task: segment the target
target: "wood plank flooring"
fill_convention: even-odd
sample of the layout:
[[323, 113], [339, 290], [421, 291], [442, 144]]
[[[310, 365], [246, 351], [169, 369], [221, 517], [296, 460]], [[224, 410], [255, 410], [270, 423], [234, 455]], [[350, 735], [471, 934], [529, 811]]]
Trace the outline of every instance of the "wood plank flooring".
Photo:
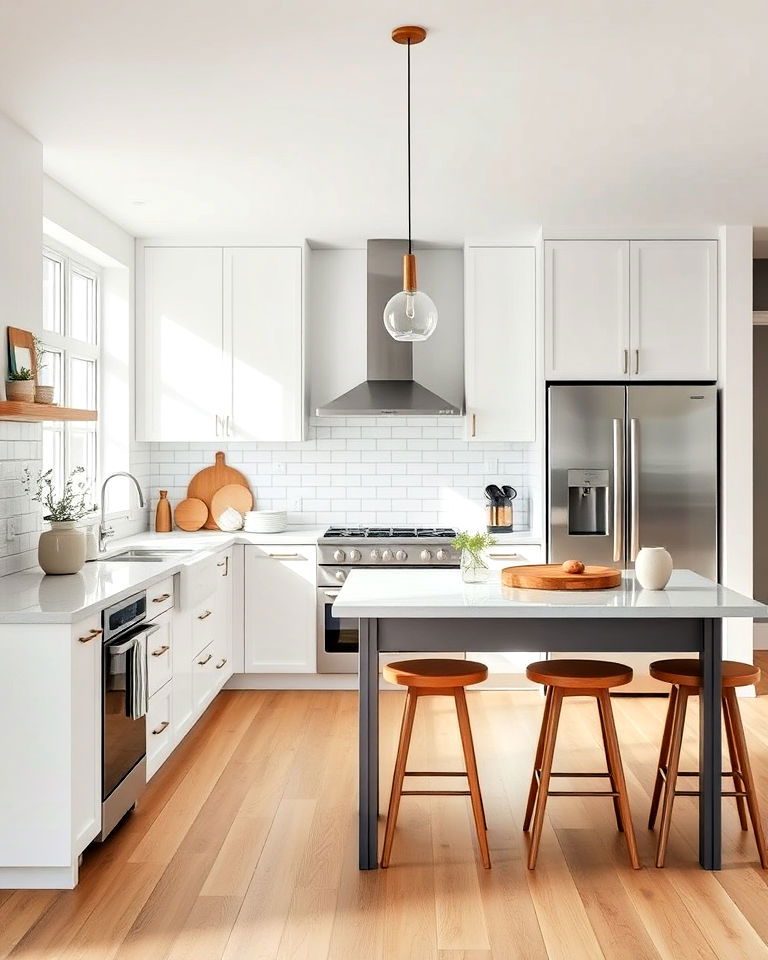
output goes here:
[[[614, 706], [643, 868], [632, 872], [607, 799], [555, 798], [550, 801], [536, 872], [526, 870], [527, 841], [521, 823], [543, 699], [536, 693], [475, 692], [468, 695], [489, 828], [492, 870], [480, 866], [468, 798], [404, 797], [389, 871], [357, 871], [356, 779], [357, 699], [354, 692], [233, 691], [223, 693], [151, 783], [138, 809], [105, 845], [88, 850], [75, 891], [0, 891], [0, 956], [33, 960], [299, 960], [392, 960], [442, 960], [627, 958], [633, 960], [768, 958], [768, 873], [760, 870], [751, 834], [740, 832], [734, 802], [724, 802], [724, 870], [714, 875], [699, 870], [696, 859], [697, 815], [695, 799], [681, 798], [676, 803], [666, 869], [653, 867], [655, 839], [645, 826], [666, 702], [658, 698], [615, 698]], [[461, 749], [452, 700], [432, 698], [420, 701], [412, 744], [412, 768], [461, 769]], [[601, 769], [600, 731], [593, 700], [566, 702], [555, 764], [561, 769]], [[768, 818], [768, 697], [741, 700], [764, 816]], [[382, 811], [386, 806], [403, 697], [397, 692], [382, 695]], [[692, 703], [681, 764], [696, 767], [696, 703]]]

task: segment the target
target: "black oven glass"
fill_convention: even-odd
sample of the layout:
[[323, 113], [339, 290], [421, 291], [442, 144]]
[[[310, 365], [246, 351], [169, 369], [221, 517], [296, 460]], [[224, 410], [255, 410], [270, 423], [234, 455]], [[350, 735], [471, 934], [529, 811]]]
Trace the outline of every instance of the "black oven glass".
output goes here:
[[[146, 718], [132, 719], [127, 715], [126, 655], [110, 656], [108, 643], [103, 647], [103, 767], [102, 800], [106, 799], [144, 756], [146, 749]], [[124, 636], [114, 644], [119, 644], [125, 640]]]
[[324, 604], [325, 615], [324, 624], [324, 644], [326, 653], [357, 653], [359, 649], [359, 631], [357, 618], [337, 618], [332, 615], [332, 603]]

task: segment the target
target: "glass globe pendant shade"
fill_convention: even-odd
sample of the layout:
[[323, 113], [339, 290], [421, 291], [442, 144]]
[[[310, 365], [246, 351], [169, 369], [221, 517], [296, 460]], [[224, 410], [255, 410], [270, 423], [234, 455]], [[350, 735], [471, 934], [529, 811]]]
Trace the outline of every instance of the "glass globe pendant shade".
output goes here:
[[415, 257], [409, 254], [404, 257], [404, 289], [393, 296], [386, 305], [383, 315], [384, 324], [388, 332], [395, 340], [409, 342], [427, 340], [437, 327], [438, 314], [436, 306], [428, 295], [416, 289], [416, 276]]

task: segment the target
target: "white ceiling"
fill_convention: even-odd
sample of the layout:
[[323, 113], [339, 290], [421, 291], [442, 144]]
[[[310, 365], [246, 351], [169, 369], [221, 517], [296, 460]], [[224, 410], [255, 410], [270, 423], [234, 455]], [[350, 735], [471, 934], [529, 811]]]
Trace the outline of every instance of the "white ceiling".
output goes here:
[[405, 233], [404, 102], [405, 50], [388, 39], [393, 25], [418, 22], [431, 30], [427, 43], [413, 49], [414, 235], [426, 241], [460, 242], [466, 237], [494, 239], [528, 224], [643, 225], [768, 222], [768, 4], [763, 0], [422, 0], [409, 4], [393, 0], [99, 0], [4, 0], [0, 5], [0, 108], [42, 141], [47, 172], [137, 235], [312, 240], [330, 243]]

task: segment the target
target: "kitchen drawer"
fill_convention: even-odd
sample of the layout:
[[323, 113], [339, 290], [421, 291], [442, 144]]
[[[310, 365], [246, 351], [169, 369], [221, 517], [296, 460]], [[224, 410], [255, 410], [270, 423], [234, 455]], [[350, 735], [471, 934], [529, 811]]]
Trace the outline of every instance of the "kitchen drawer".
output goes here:
[[192, 679], [194, 714], [197, 720], [213, 699], [218, 689], [218, 679], [222, 673], [216, 669], [215, 644], [212, 642], [207, 646], [192, 660]]
[[219, 633], [212, 646], [214, 655], [213, 661], [216, 675], [215, 680], [217, 689], [220, 689], [232, 675], [233, 671], [232, 656], [232, 637], [231, 632]]
[[192, 653], [196, 655], [213, 642], [219, 630], [224, 628], [220, 611], [217, 607], [215, 596], [209, 596], [205, 602], [196, 606], [192, 613], [191, 621]]
[[147, 781], [153, 776], [171, 753], [173, 747], [172, 708], [171, 703], [172, 685], [168, 684], [162, 689], [150, 698], [146, 725]]
[[147, 589], [147, 619], [153, 619], [158, 615], [170, 609], [174, 606], [174, 578], [172, 576], [153, 585]]
[[152, 697], [172, 678], [172, 611], [168, 611], [155, 617], [152, 622], [160, 628], [149, 636], [147, 644], [148, 680], [149, 696]]
[[185, 567], [180, 573], [180, 604], [183, 609], [193, 611], [201, 606], [215, 591], [224, 567], [219, 567], [225, 552], [209, 555], [198, 561]]

